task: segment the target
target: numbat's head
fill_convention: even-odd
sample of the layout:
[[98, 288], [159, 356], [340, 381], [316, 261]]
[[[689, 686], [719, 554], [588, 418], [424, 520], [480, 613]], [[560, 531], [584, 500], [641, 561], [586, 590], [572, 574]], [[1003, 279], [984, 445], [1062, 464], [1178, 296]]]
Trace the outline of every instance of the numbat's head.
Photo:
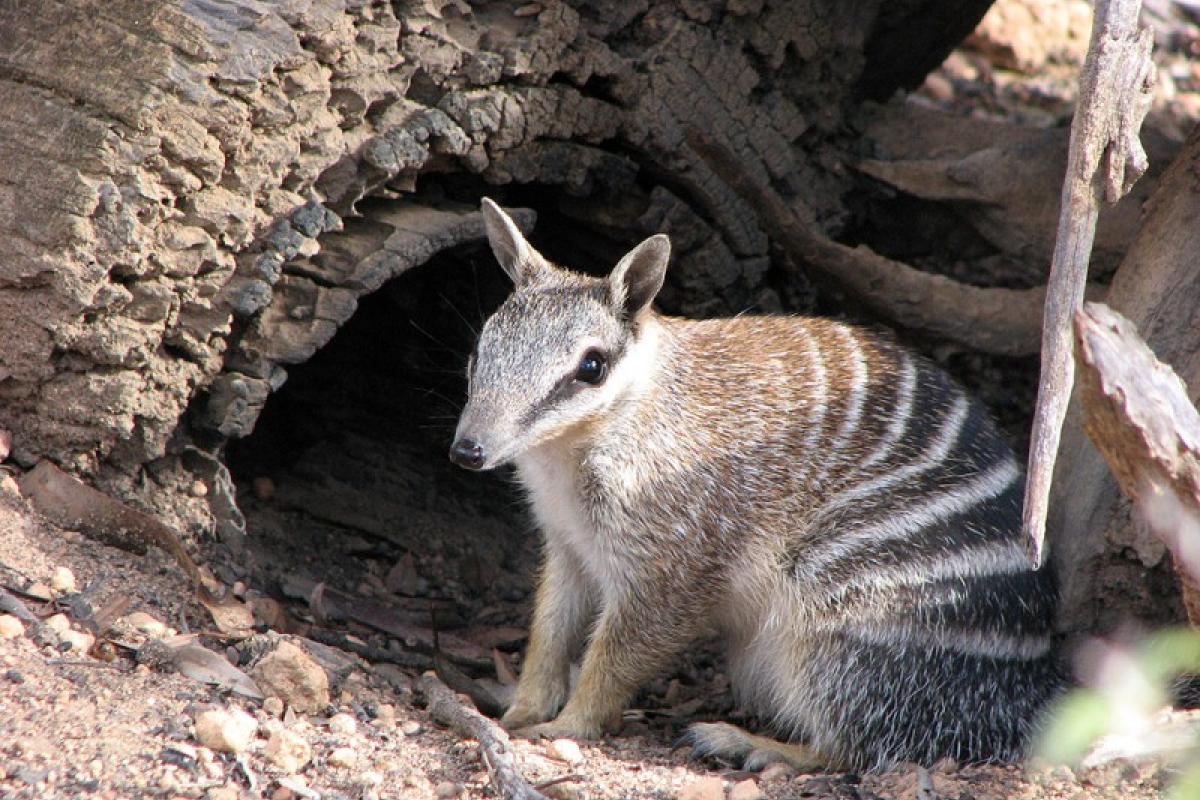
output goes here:
[[514, 292], [486, 322], [468, 365], [468, 401], [460, 418], [449, 458], [455, 463], [469, 469], [489, 469], [508, 463], [536, 446], [581, 429], [625, 396], [648, 371], [653, 335], [648, 320], [651, 303], [662, 285], [671, 246], [665, 234], [648, 238], [620, 260], [606, 279], [587, 277], [552, 266], [526, 240], [511, 218], [486, 197], [481, 203], [489, 241], [497, 260], [514, 283]]

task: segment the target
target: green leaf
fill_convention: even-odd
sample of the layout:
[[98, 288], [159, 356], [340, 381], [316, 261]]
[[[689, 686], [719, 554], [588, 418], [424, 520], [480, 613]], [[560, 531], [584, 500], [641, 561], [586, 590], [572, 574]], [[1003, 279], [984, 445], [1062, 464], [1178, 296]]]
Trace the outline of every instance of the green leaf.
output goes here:
[[1096, 740], [1108, 731], [1111, 714], [1110, 702], [1101, 694], [1090, 689], [1077, 689], [1068, 693], [1052, 708], [1038, 741], [1035, 751], [1040, 757], [1052, 763], [1077, 763]]

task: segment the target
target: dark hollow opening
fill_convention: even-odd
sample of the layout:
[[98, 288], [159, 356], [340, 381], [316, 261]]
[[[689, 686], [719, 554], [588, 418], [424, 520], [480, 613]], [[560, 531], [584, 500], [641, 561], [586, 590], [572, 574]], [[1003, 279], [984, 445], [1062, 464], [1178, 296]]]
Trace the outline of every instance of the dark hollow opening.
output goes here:
[[[358, 310], [327, 345], [303, 364], [290, 367], [288, 381], [267, 402], [250, 437], [229, 442], [226, 454], [249, 530], [244, 565], [259, 585], [301, 602], [293, 607], [305, 615], [303, 601], [317, 581], [355, 598], [384, 605], [409, 624], [428, 626], [436, 613], [439, 629], [454, 632], [527, 625], [538, 559], [538, 536], [510, 472], [470, 473], [453, 466], [446, 457], [458, 413], [465, 398], [465, 364], [479, 326], [510, 292], [509, 283], [483, 239], [444, 251], [359, 300]], [[654, 681], [636, 702], [650, 724], [676, 730], [697, 714], [729, 716], [732, 704], [716, 648], [711, 644], [696, 647], [674, 672]], [[540, 219], [530, 241], [551, 259], [595, 273], [605, 272], [634, 241], [621, 241], [602, 229], [584, 227], [558, 209], [562, 196], [529, 186], [489, 193], [505, 205], [536, 208]], [[388, 637], [368, 629], [357, 630], [377, 646], [389, 647]], [[445, 196], [471, 203], [468, 187], [451, 187]]]
[[509, 289], [484, 242], [443, 252], [360, 299], [358, 310], [329, 343], [306, 362], [290, 369], [287, 383], [269, 399], [251, 436], [231, 443], [227, 455], [250, 531], [251, 556], [282, 585], [304, 570], [303, 581], [324, 581], [344, 590], [387, 595], [389, 570], [409, 553], [417, 576], [401, 587], [413, 595], [453, 600], [469, 612], [486, 604], [524, 601], [536, 555], [535, 543], [517, 491], [505, 473], [469, 474], [448, 463], [447, 452], [465, 392], [464, 367], [476, 331]]

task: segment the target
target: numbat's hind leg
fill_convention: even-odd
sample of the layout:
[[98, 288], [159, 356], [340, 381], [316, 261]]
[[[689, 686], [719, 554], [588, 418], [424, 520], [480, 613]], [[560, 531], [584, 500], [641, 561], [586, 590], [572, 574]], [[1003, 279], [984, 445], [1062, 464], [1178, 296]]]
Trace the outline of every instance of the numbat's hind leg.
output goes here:
[[782, 742], [769, 737], [750, 733], [736, 726], [726, 723], [694, 723], [688, 727], [679, 743], [692, 746], [691, 755], [693, 759], [712, 757], [740, 764], [743, 769], [750, 771], [759, 771], [774, 762], [785, 762], [802, 772], [835, 767], [829, 761], [807, 746]]

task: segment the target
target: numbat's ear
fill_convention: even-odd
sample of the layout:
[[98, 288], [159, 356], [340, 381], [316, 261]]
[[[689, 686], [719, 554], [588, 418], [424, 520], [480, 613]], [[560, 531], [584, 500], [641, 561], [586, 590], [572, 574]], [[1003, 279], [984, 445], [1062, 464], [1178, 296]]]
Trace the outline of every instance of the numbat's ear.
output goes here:
[[500, 265], [516, 286], [527, 283], [546, 265], [543, 257], [529, 243], [511, 217], [494, 202], [485, 196], [480, 203], [490, 246]]
[[670, 240], [665, 234], [659, 234], [650, 237], [634, 248], [620, 260], [609, 276], [610, 292], [613, 304], [630, 320], [648, 308], [662, 287], [670, 255]]

